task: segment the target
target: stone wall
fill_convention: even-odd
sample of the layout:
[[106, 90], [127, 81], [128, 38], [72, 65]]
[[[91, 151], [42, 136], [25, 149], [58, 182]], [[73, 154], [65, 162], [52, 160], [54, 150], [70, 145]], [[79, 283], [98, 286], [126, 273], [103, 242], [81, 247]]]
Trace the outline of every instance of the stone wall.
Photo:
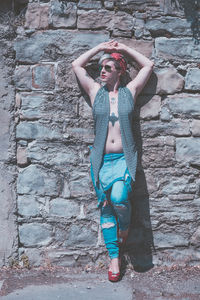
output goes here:
[[[165, 264], [178, 263], [199, 264], [200, 222], [199, 214], [200, 196], [200, 181], [199, 177], [200, 159], [200, 71], [199, 67], [200, 47], [195, 38], [193, 18], [196, 13], [186, 13], [185, 1], [157, 0], [94, 1], [82, 0], [76, 1], [40, 0], [28, 2], [24, 21], [17, 26], [14, 44], [16, 68], [13, 77], [16, 90], [15, 103], [16, 140], [17, 144], [16, 154], [17, 166], [14, 160], [15, 155], [13, 147], [11, 154], [12, 159], [8, 160], [8, 170], [12, 179], [17, 167], [16, 194], [17, 198], [17, 214], [11, 213], [12, 218], [17, 215], [18, 235], [18, 258], [21, 263], [26, 259], [33, 265], [55, 264], [65, 266], [74, 266], [91, 263], [99, 264], [107, 257], [99, 225], [99, 213], [96, 207], [96, 199], [89, 174], [89, 147], [93, 141], [93, 124], [91, 110], [87, 103], [87, 98], [80, 90], [71, 69], [71, 62], [82, 53], [101, 42], [114, 38], [134, 48], [154, 60], [155, 66], [153, 75], [142, 93], [137, 100], [134, 129], [140, 156], [133, 199], [133, 210], [132, 223], [127, 250], [127, 259], [137, 268], [147, 268], [154, 264]], [[88, 72], [99, 81], [96, 56], [88, 66]], [[132, 78], [138, 73], [138, 66], [129, 59], [129, 73]], [[5, 156], [9, 155], [6, 147], [12, 147], [4, 141]], [[8, 139], [13, 134], [11, 125]], [[7, 161], [6, 157], [2, 162], [3, 167]], [[10, 101], [15, 98], [10, 93]], [[16, 186], [13, 181], [12, 190]], [[5, 113], [9, 113], [8, 106]]]

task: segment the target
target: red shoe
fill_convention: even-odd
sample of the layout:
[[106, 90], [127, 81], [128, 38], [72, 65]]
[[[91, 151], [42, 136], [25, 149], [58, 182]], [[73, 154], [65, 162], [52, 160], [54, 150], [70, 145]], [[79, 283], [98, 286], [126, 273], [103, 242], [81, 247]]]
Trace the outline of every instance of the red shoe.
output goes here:
[[109, 281], [113, 282], [117, 282], [121, 279], [121, 275], [120, 272], [116, 273], [111, 272], [113, 271], [108, 271], [108, 277]]

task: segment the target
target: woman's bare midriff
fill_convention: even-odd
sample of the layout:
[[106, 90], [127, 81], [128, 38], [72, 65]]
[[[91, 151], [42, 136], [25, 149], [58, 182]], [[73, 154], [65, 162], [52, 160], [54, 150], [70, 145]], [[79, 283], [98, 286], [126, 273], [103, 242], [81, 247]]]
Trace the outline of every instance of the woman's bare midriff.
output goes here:
[[119, 122], [118, 120], [115, 124], [114, 128], [110, 122], [109, 121], [109, 125], [107, 138], [105, 146], [104, 151], [105, 154], [112, 153], [122, 153], [123, 151], [121, 136]]

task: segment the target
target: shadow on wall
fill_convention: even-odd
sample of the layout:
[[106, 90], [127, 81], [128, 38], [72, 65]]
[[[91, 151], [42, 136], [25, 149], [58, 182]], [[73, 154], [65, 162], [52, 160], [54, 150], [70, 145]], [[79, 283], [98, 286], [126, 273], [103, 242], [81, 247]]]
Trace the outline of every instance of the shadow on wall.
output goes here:
[[199, 14], [200, 6], [200, 0], [171, 0], [172, 4], [174, 4], [177, 9], [182, 8], [184, 9], [184, 11], [187, 21], [191, 22], [191, 28], [193, 35], [194, 40], [195, 38], [195, 44], [199, 44], [200, 40], [200, 12]]
[[[135, 111], [135, 115], [133, 127], [133, 131], [138, 151], [138, 163], [136, 177], [136, 181], [134, 185], [132, 199], [132, 219], [128, 241], [127, 240], [126, 252], [128, 255], [127, 259], [129, 263], [131, 263], [135, 271], [142, 272], [148, 271], [150, 269], [154, 266], [152, 260], [152, 250], [155, 250], [154, 246], [152, 229], [150, 216], [149, 197], [148, 189], [144, 171], [142, 165], [142, 140], [140, 124], [140, 111], [142, 106], [137, 106]], [[151, 76], [151, 95], [145, 95], [145, 103], [141, 103], [144, 105], [150, 101], [153, 96], [156, 92], [157, 81], [157, 77], [154, 72]]]

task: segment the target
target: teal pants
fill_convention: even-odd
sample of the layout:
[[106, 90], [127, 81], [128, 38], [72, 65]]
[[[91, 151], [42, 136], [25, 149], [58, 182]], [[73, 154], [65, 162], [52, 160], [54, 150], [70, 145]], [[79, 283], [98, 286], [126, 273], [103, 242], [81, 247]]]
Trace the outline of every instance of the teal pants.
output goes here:
[[111, 259], [119, 257], [119, 246], [118, 229], [124, 231], [128, 229], [130, 224], [131, 212], [131, 205], [129, 197], [130, 197], [130, 189], [125, 183], [125, 181], [117, 181], [113, 183], [112, 187], [106, 193], [106, 197], [109, 203], [105, 206], [102, 205], [100, 208], [101, 210], [101, 214], [100, 221], [104, 239], [107, 250]]

